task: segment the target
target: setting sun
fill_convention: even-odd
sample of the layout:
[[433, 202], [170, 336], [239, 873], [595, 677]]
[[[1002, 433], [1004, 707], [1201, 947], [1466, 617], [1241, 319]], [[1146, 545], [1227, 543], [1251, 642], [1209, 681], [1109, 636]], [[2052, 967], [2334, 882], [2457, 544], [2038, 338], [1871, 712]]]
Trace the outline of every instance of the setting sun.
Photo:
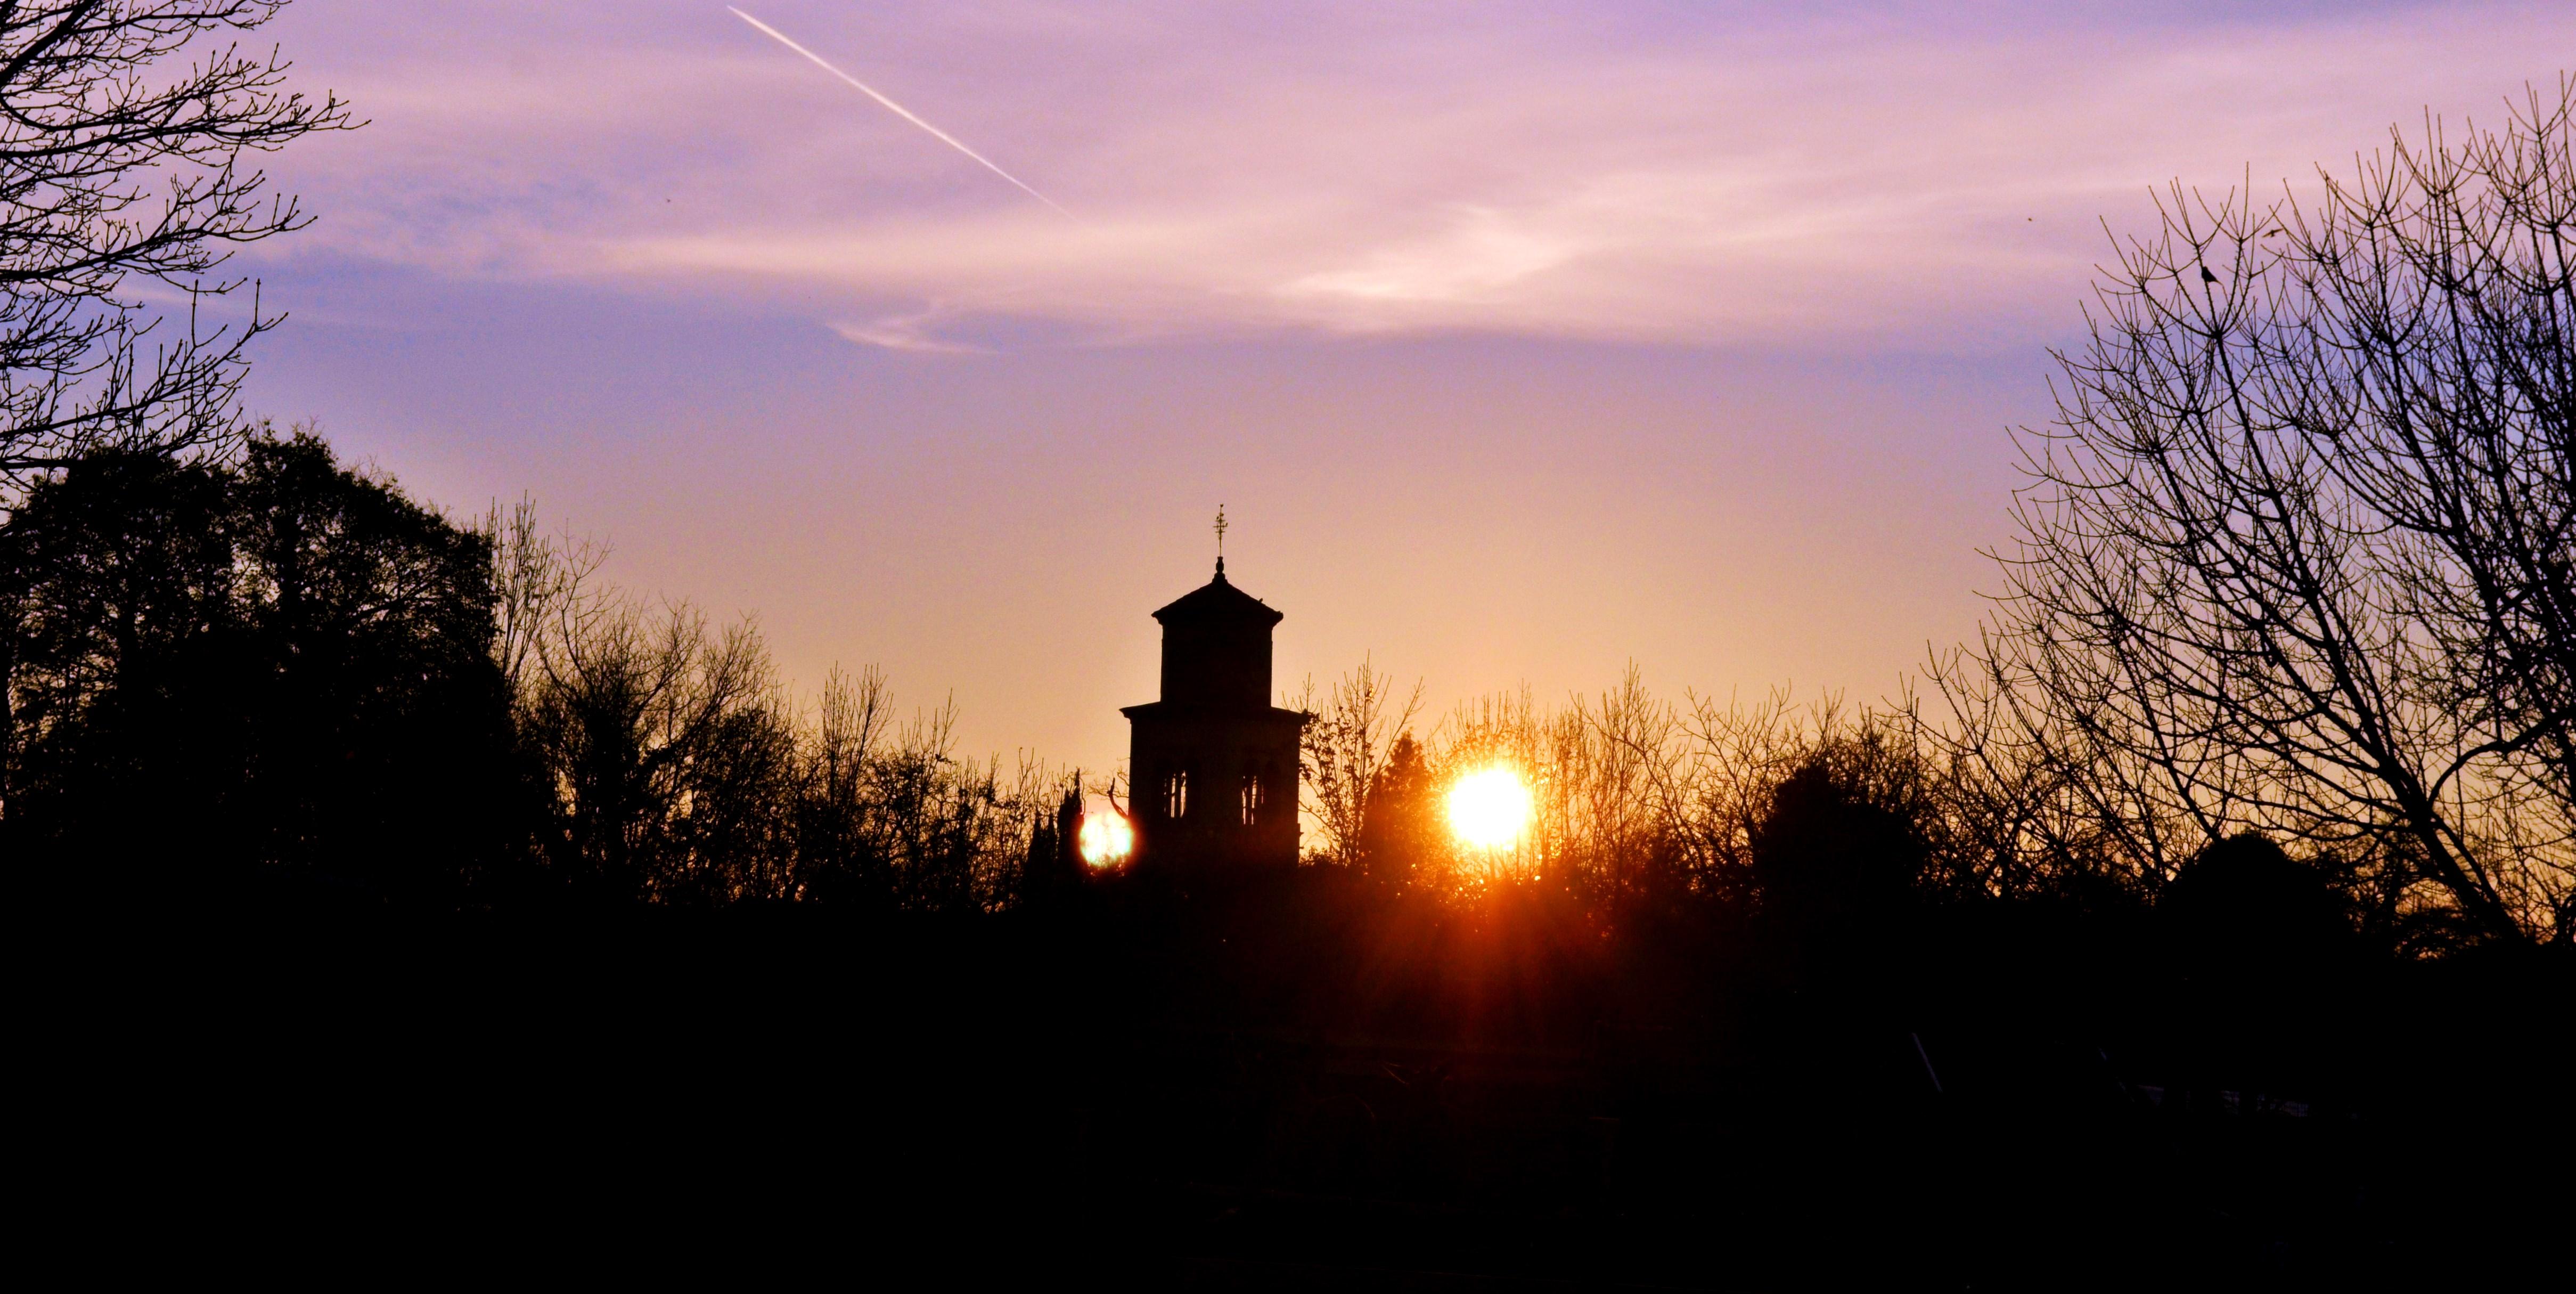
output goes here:
[[1532, 815], [1532, 795], [1516, 770], [1498, 765], [1465, 775], [1452, 787], [1447, 798], [1447, 810], [1451, 828], [1461, 842], [1475, 849], [1492, 850], [1508, 848], [1520, 842]]
[[1079, 852], [1084, 862], [1095, 868], [1105, 868], [1121, 862], [1133, 851], [1134, 831], [1123, 815], [1112, 812], [1085, 814], [1078, 836]]

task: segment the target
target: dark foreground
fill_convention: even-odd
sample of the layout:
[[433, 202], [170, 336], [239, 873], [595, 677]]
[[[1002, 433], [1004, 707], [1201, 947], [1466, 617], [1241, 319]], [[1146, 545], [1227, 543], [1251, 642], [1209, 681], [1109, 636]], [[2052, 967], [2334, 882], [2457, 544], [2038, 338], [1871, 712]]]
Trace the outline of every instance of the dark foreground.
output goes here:
[[1988, 915], [1869, 950], [1784, 944], [1774, 932], [1607, 921], [1530, 894], [1465, 909], [1361, 900], [1327, 882], [1286, 878], [1217, 891], [1135, 887], [979, 922], [844, 921], [810, 910], [407, 918], [302, 899], [201, 907], [82, 936], [29, 981], [47, 1021], [31, 1130], [65, 1151], [52, 1207], [86, 1235], [93, 1272], [162, 1267], [344, 1278], [631, 1271], [730, 1281], [761, 1272], [951, 1284], [1048, 1275], [1215, 1289], [1795, 1288], [1863, 1284], [1925, 1288], [2496, 1287], [2564, 1258], [2568, 1229], [2567, 959], [2539, 953], [2332, 967], [2334, 978], [2177, 958], [2148, 932]]

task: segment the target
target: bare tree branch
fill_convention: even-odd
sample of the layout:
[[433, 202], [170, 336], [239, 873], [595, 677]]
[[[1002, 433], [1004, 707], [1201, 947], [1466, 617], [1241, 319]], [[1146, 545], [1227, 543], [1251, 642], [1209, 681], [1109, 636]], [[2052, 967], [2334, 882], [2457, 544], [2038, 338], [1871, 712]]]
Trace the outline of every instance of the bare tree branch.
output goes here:
[[[58, 0], [0, 7], [0, 310], [0, 488], [15, 487], [95, 446], [166, 449], [233, 443], [245, 429], [235, 404], [251, 341], [285, 317], [267, 312], [254, 285], [217, 274], [237, 247], [302, 228], [311, 220], [292, 196], [274, 194], [254, 159], [314, 132], [354, 127], [346, 103], [327, 93], [317, 102], [285, 87], [289, 63], [206, 38], [255, 29], [275, 16], [284, 0]], [[224, 323], [211, 314], [247, 285], [250, 300]]]

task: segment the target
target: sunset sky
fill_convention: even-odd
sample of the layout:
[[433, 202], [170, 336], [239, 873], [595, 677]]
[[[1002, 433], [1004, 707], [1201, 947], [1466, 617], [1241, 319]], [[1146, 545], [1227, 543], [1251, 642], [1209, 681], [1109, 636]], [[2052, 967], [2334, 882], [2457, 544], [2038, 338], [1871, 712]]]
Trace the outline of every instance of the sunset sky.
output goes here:
[[1972, 635], [2015, 475], [2006, 427], [2049, 417], [2047, 347], [2073, 345], [2106, 230], [2144, 232], [2157, 185], [2279, 188], [2380, 145], [2392, 123], [2495, 121], [2526, 82], [2554, 85], [2576, 50], [2576, 5], [1998, 5], [742, 3], [743, 8], [963, 142], [1064, 209], [1042, 203], [749, 26], [715, 0], [392, 6], [305, 0], [270, 27], [307, 89], [337, 89], [371, 125], [279, 157], [273, 171], [321, 220], [238, 261], [294, 319], [261, 350], [248, 400], [279, 423], [312, 419], [343, 449], [459, 514], [529, 492], [553, 524], [611, 545], [613, 580], [761, 624], [791, 686], [808, 690], [832, 663], [883, 665], [905, 702], [959, 701], [968, 748], [1106, 768], [1126, 751], [1119, 706], [1153, 697], [1156, 607], [1206, 579], [1220, 501], [1235, 582], [1280, 609], [1279, 686], [1374, 660], [1447, 701], [1527, 682], [1544, 699], [1608, 685], [1632, 659], [1659, 692], [1894, 691], [1928, 648]]

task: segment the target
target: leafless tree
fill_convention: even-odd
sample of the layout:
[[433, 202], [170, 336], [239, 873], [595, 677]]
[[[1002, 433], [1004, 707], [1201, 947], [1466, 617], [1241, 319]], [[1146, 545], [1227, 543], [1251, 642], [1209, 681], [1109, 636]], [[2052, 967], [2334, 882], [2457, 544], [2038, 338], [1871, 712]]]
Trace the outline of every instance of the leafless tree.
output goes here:
[[[1691, 696], [1684, 707], [1654, 697], [1633, 665], [1612, 688], [1547, 707], [1526, 688], [1466, 699], [1445, 715], [1421, 745], [1421, 756], [1389, 765], [1401, 775], [1374, 780], [1375, 794], [1400, 793], [1393, 807], [1372, 798], [1364, 807], [1368, 850], [1396, 849], [1402, 857], [1367, 860], [1404, 888], [1456, 896], [1527, 884], [1579, 894], [1614, 915], [1695, 897], [1742, 905], [1759, 899], [1756, 840], [1778, 812], [1783, 789], [1803, 775], [1811, 804], [1818, 793], [1899, 826], [1909, 849], [1904, 882], [1929, 897], [1944, 893], [1995, 895], [2029, 891], [2029, 881], [1993, 875], [1983, 861], [1997, 852], [1976, 805], [1910, 708], [1850, 707], [1836, 694], [1797, 704], [1784, 688], [1750, 704]], [[1509, 768], [1530, 791], [1530, 817], [1520, 837], [1505, 847], [1473, 848], [1453, 843], [1437, 818], [1437, 798], [1460, 777], [1494, 767]]]
[[[2486, 938], [2567, 940], [2576, 930], [2576, 547], [2576, 170], [2569, 157], [2573, 81], [2515, 107], [2503, 131], [2394, 133], [2389, 147], [2307, 201], [2168, 191], [2156, 235], [2124, 242], [2098, 288], [2088, 344], [2062, 356], [2058, 422], [2018, 436], [2032, 484], [2016, 498], [2017, 545], [2001, 555], [2006, 586], [1978, 649], [1934, 672], [1976, 739], [1962, 748], [2027, 791], [2087, 809], [2143, 871], [2160, 874], [2197, 845], [2250, 826], [2331, 851], [2368, 850]], [[2067, 815], [2031, 812], [2021, 827], [2063, 831]]]
[[1012, 872], [1022, 861], [1033, 808], [1044, 802], [1033, 767], [1022, 767], [1020, 779], [1006, 790], [998, 758], [979, 763], [959, 758], [955, 734], [959, 713], [952, 699], [901, 724], [868, 769], [868, 819], [873, 834], [867, 849], [883, 865], [888, 900], [907, 910], [956, 912], [981, 910], [1003, 903], [1014, 888]]
[[346, 104], [332, 94], [314, 101], [284, 87], [290, 64], [225, 41], [274, 18], [284, 0], [0, 0], [0, 306], [0, 485], [14, 485], [95, 445], [166, 448], [227, 441], [243, 431], [234, 403], [251, 340], [284, 318], [264, 311], [253, 284], [248, 306], [227, 323], [209, 316], [246, 281], [214, 277], [237, 247], [303, 227], [310, 219], [293, 198], [274, 194], [254, 159], [311, 133], [352, 127]]
[[1738, 895], [1749, 885], [1750, 842], [1777, 786], [1819, 747], [1845, 734], [1845, 708], [1839, 695], [1827, 695], [1808, 707], [1797, 705], [1784, 687], [1750, 704], [1691, 695], [1687, 711], [1679, 717], [1678, 751], [1658, 792], [1669, 828], [1696, 883], [1714, 892]]
[[1681, 720], [1670, 704], [1655, 699], [1645, 688], [1641, 672], [1632, 662], [1618, 685], [1594, 699], [1577, 698], [1572, 712], [1580, 724], [1570, 744], [1580, 755], [1581, 774], [1570, 789], [1580, 813], [1575, 835], [1589, 842], [1598, 859], [1594, 867], [1612, 903], [1619, 903], [1648, 884], [1647, 868], [1676, 860], [1675, 852], [1665, 848], [1664, 827], [1673, 817], [1669, 793], [1676, 783], [1675, 768], [1681, 753]]
[[1418, 681], [1399, 704], [1392, 679], [1365, 661], [1351, 674], [1320, 694], [1310, 678], [1294, 707], [1312, 715], [1301, 736], [1301, 779], [1305, 794], [1305, 811], [1317, 825], [1323, 843], [1315, 853], [1330, 862], [1355, 865], [1361, 849], [1369, 795], [1396, 739], [1405, 732], [1421, 708], [1422, 684]]
[[815, 723], [805, 759], [799, 818], [800, 881], [825, 888], [852, 882], [882, 887], [882, 878], [865, 875], [876, 860], [868, 848], [876, 827], [871, 772], [877, 767], [891, 724], [891, 700], [885, 675], [871, 666], [855, 678], [836, 667], [827, 676], [816, 708]]
[[814, 901], [944, 912], [989, 910], [1013, 901], [1036, 823], [1059, 808], [1066, 781], [1034, 758], [971, 760], [959, 756], [953, 702], [898, 722], [888, 681], [877, 669], [829, 673], [814, 706], [800, 713], [779, 685], [766, 647], [748, 622], [718, 630], [688, 605], [651, 608], [597, 582], [601, 551], [587, 542], [543, 536], [531, 504], [488, 514], [497, 618], [494, 650], [512, 691], [517, 733], [542, 806], [540, 861], [556, 879], [605, 900], [714, 905], [748, 901]]
[[550, 782], [556, 819], [546, 841], [555, 866], [568, 879], [613, 895], [662, 900], [715, 901], [774, 896], [786, 887], [796, 742], [778, 701], [766, 651], [747, 624], [714, 634], [703, 615], [683, 605], [654, 615], [622, 598], [579, 596], [564, 604], [520, 699], [520, 728]]
[[547, 634], [588, 591], [595, 591], [594, 579], [607, 554], [596, 544], [569, 536], [548, 536], [541, 531], [534, 499], [524, 496], [505, 513], [497, 502], [490, 509], [480, 529], [493, 547], [495, 607], [494, 655], [514, 694], [526, 686]]

